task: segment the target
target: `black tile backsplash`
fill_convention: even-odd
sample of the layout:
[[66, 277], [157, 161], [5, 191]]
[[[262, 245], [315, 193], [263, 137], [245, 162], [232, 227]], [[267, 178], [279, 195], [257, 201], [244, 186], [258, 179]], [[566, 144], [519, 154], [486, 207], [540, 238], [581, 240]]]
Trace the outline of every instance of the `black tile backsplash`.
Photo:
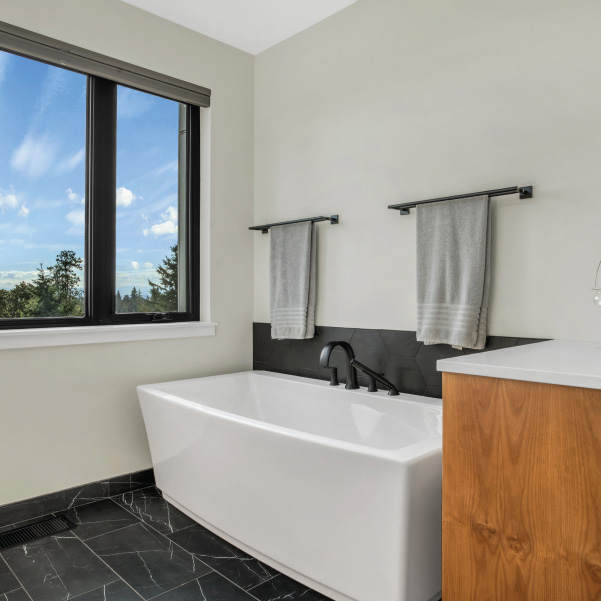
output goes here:
[[[453, 349], [450, 345], [424, 345], [416, 340], [416, 333], [412, 331], [382, 330], [317, 326], [315, 338], [305, 340], [273, 340], [269, 323], [253, 323], [254, 340], [253, 344], [254, 370], [265, 370], [317, 379], [330, 380], [330, 370], [319, 367], [319, 356], [324, 345], [337, 339], [350, 342], [358, 359], [391, 381], [401, 392], [442, 398], [442, 374], [435, 369], [437, 360], [483, 351]], [[487, 340], [486, 351], [539, 342], [543, 339], [490, 336]], [[340, 382], [346, 382], [346, 375], [343, 352], [333, 351], [330, 365], [337, 366]], [[367, 386], [366, 378], [359, 376], [359, 384]]]

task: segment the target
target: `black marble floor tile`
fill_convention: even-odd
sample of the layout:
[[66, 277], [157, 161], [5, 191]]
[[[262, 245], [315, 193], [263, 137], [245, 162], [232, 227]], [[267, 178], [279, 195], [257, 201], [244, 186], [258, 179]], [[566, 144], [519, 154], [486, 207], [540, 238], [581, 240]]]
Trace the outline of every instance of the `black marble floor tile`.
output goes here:
[[171, 591], [163, 594], [156, 598], [156, 601], [255, 601], [252, 597], [238, 587], [233, 584], [214, 572], [213, 572], [194, 581], [190, 582]]
[[31, 519], [40, 516], [98, 500], [108, 497], [108, 483], [97, 483], [56, 492], [0, 507], [0, 527]]
[[149, 487], [117, 496], [113, 500], [121, 506], [149, 525], [163, 534], [171, 534], [196, 523], [190, 518], [165, 501], [159, 491], [154, 487]]
[[36, 522], [54, 517], [53, 513], [48, 514], [36, 517], [16, 523], [7, 525], [0, 527], [0, 533], [6, 532], [6, 531], [25, 526]]
[[116, 579], [115, 574], [78, 539], [71, 532], [42, 539], [2, 552], [2, 555], [21, 583], [34, 601], [63, 601], [110, 583]]
[[254, 597], [260, 601], [294, 601], [298, 600], [307, 601], [328, 601], [329, 598], [282, 574], [252, 589], [250, 592]]
[[108, 498], [114, 495], [141, 488], [150, 486], [154, 484], [154, 472], [152, 468], [130, 474], [74, 487], [18, 502], [0, 506], [0, 527], [10, 525], [44, 515], [66, 510], [78, 506]]
[[87, 543], [93, 551], [107, 563], [114, 571], [145, 599], [149, 599], [208, 573], [210, 569], [187, 552], [180, 548], [167, 538], [143, 524], [139, 523], [104, 535], [89, 539]]
[[31, 600], [27, 593], [21, 588], [16, 590], [0, 595], [0, 601], [31, 601]]
[[275, 576], [279, 573], [239, 549], [197, 524], [191, 527], [169, 535], [171, 539], [215, 570], [240, 587], [247, 590]]
[[2, 557], [0, 557], [0, 595], [4, 594], [19, 588], [21, 586], [18, 581], [14, 576]]
[[71, 509], [66, 512], [60, 512], [56, 515], [64, 515], [74, 523], [77, 527], [75, 534], [82, 540], [86, 540], [115, 530], [132, 524], [139, 523], [138, 519], [110, 499], [104, 500]]
[[126, 583], [121, 580], [116, 581], [82, 595], [72, 601], [140, 601], [141, 597], [129, 587]]

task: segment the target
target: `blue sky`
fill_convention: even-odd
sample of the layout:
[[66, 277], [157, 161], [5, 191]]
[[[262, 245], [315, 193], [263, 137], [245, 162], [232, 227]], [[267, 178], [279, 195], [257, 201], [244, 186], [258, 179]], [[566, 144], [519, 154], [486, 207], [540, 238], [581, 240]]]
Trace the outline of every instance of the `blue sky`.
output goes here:
[[[0, 51], [0, 288], [10, 289], [17, 283], [34, 279], [40, 262], [51, 266], [60, 250], [73, 250], [84, 259], [86, 80], [85, 76]], [[178, 103], [120, 86], [118, 92], [117, 159], [117, 288], [125, 295], [135, 286], [147, 294], [149, 278], [157, 281], [155, 270], [177, 239], [177, 215]]]

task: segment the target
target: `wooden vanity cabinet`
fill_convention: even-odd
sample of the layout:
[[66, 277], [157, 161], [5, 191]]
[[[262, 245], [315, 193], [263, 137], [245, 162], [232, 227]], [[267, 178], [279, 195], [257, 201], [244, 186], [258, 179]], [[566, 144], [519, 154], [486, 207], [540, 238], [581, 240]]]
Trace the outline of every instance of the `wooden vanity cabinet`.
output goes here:
[[443, 450], [442, 565], [443, 601], [601, 601], [601, 390], [451, 373], [443, 373]]

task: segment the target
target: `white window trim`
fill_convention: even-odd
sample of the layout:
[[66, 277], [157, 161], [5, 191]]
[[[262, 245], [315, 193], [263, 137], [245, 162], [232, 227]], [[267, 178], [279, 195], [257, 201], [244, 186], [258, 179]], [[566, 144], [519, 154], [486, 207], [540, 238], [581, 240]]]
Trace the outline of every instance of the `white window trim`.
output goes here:
[[21, 329], [5, 330], [0, 330], [0, 350], [24, 348], [106, 343], [164, 339], [215, 336], [217, 323], [213, 322], [174, 322], [166, 323], [122, 324], [117, 325]]

